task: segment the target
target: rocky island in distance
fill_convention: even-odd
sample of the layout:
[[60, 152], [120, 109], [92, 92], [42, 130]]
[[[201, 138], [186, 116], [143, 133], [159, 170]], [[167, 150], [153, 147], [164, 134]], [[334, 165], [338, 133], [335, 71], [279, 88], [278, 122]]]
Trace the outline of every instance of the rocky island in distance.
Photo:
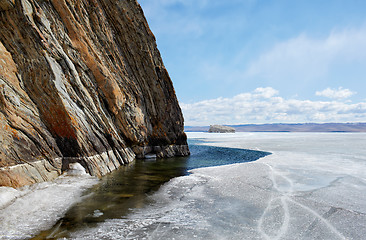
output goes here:
[[210, 133], [235, 133], [235, 128], [227, 126], [219, 125], [210, 125], [210, 127], [208, 131]]

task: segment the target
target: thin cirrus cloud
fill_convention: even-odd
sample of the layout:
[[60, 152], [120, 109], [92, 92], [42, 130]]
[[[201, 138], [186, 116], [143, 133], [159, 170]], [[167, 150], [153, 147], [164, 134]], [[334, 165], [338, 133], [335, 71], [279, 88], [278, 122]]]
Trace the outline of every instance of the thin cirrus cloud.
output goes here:
[[270, 87], [258, 88], [251, 92], [239, 94], [231, 98], [219, 98], [201, 101], [190, 104], [181, 104], [187, 126], [200, 126], [214, 124], [233, 124], [256, 123], [284, 123], [307, 122], [348, 122], [363, 121], [366, 117], [366, 102], [355, 103], [340, 101], [322, 101], [300, 100], [292, 98], [287, 99], [280, 96], [278, 91]]
[[314, 80], [327, 79], [333, 74], [337, 74], [343, 68], [344, 71], [352, 71], [352, 63], [356, 63], [355, 66], [359, 63], [363, 64], [366, 60], [366, 32], [366, 27], [350, 29], [335, 30], [325, 37], [311, 37], [303, 34], [276, 44], [273, 48], [254, 59], [248, 66], [245, 71], [244, 76], [247, 78], [257, 77], [268, 80], [268, 82], [285, 81], [291, 81], [296, 78], [299, 81], [309, 81]]
[[[205, 15], [210, 9], [214, 10], [222, 5], [225, 6], [224, 2], [220, 0], [155, 0], [153, 1], [145, 0], [140, 1], [143, 6], [143, 10], [147, 17], [154, 33], [163, 41], [166, 39], [174, 38], [174, 42], [179, 43], [182, 39], [191, 41], [196, 38], [200, 38], [207, 34], [211, 35], [213, 31], [221, 35], [223, 26], [227, 27], [233, 23], [228, 24], [231, 18], [223, 19], [218, 16], [214, 18], [209, 18]], [[240, 0], [236, 0], [230, 3], [232, 4], [236, 1], [240, 2]], [[187, 45], [187, 41], [182, 44]], [[197, 44], [201, 44], [198, 40]]]
[[[323, 2], [313, 1], [293, 4], [293, 0], [279, 3], [277, 1], [235, 0], [226, 1], [222, 0], [140, 0], [152, 30], [157, 38], [160, 51], [176, 88], [178, 97], [182, 102], [191, 103], [206, 99], [213, 99], [219, 96], [233, 96], [260, 86], [273, 86], [284, 96], [291, 96], [297, 94], [304, 99], [313, 99], [315, 89], [342, 86], [359, 90], [357, 97], [364, 95], [365, 83], [359, 81], [366, 73], [366, 22], [363, 12], [355, 12], [357, 5], [361, 9], [364, 4], [358, 3], [349, 4], [349, 9], [338, 9], [342, 4], [338, 3], [337, 7], [324, 14], [321, 9], [328, 9]], [[314, 14], [314, 22], [309, 21], [309, 13]], [[348, 14], [352, 14], [352, 18], [347, 18]]]

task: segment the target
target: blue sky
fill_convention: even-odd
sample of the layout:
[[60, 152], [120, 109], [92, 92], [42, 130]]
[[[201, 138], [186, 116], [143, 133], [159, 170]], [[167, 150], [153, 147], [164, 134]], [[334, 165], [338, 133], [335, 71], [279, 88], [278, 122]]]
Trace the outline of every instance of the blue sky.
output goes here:
[[366, 122], [366, 13], [366, 1], [360, 0], [275, 0], [139, 0], [151, 28], [157, 39], [158, 46], [173, 83], [184, 114], [186, 125], [230, 124], [292, 122]]

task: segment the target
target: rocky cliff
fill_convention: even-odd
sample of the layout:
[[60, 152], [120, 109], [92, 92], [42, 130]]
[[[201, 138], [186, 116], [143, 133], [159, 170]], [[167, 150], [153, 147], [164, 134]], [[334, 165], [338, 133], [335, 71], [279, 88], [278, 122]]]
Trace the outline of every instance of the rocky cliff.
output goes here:
[[153, 35], [149, 28], [140, 6], [135, 0], [0, 0], [0, 186], [11, 186], [15, 187], [53, 179], [61, 174], [71, 162], [80, 162], [91, 175], [101, 176], [138, 157], [142, 158], [145, 154], [154, 153], [159, 157], [169, 157], [189, 154], [185, 134], [183, 130], [183, 119], [170, 77], [164, 66]]

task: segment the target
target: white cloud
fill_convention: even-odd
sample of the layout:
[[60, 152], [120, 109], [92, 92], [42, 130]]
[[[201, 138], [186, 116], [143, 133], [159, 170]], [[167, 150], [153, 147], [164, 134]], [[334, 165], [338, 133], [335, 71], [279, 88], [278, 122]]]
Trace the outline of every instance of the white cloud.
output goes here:
[[356, 93], [354, 92], [353, 92], [348, 89], [344, 89], [341, 87], [337, 89], [334, 89], [328, 88], [321, 91], [317, 91], [316, 94], [317, 96], [321, 96], [333, 99], [345, 99], [350, 97]]
[[237, 95], [231, 98], [220, 98], [202, 101], [191, 104], [181, 104], [185, 119], [186, 125], [232, 124], [255, 123], [284, 123], [307, 122], [346, 122], [365, 121], [366, 117], [366, 102], [352, 103], [341, 101], [318, 101], [291, 99], [286, 99], [278, 96], [278, 91], [270, 87], [265, 88], [258, 88], [251, 92]]
[[263, 88], [259, 87], [261, 88], [257, 88], [254, 90], [255, 96], [260, 97], [266, 98], [270, 98], [278, 94], [279, 92], [276, 90], [270, 87]]

